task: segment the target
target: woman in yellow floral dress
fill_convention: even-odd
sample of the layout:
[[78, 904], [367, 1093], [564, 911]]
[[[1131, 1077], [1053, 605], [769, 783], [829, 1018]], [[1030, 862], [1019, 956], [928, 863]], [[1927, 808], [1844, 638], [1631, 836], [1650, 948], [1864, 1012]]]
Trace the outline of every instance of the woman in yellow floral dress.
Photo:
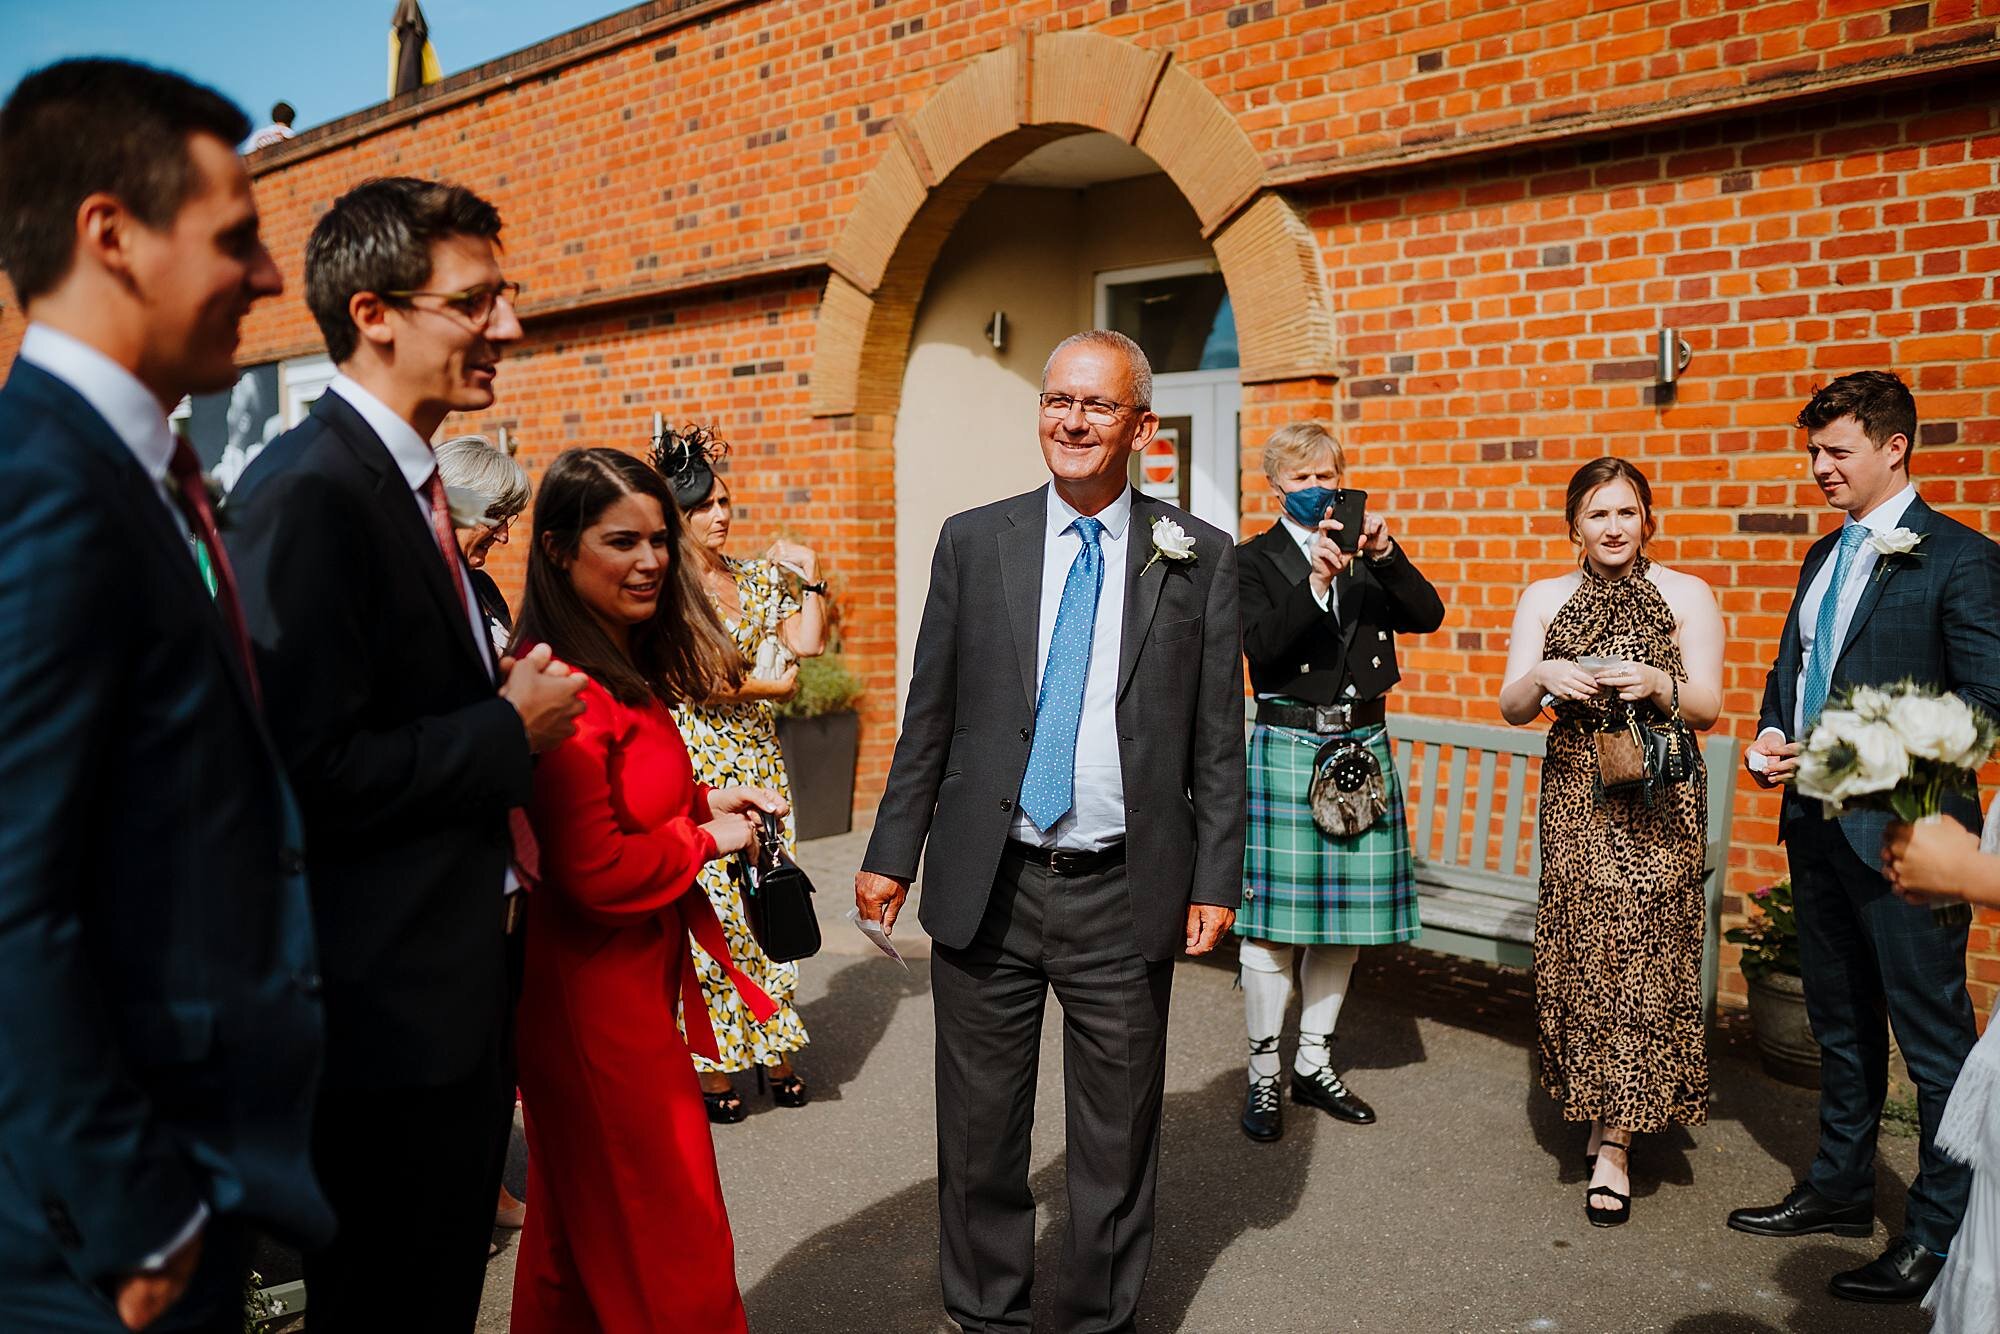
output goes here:
[[[654, 460], [667, 475], [689, 522], [689, 533], [704, 561], [704, 586], [751, 669], [739, 690], [673, 709], [700, 784], [715, 786], [750, 784], [790, 793], [776, 732], [774, 705], [796, 691], [797, 659], [824, 652], [827, 624], [824, 584], [818, 581], [816, 554], [797, 543], [775, 542], [763, 558], [739, 562], [723, 554], [731, 524], [730, 491], [708, 465], [722, 450], [705, 432], [673, 434]], [[793, 1002], [798, 976], [796, 964], [771, 962], [752, 937], [740, 892], [722, 859], [708, 864], [698, 878], [721, 920], [734, 960], [779, 1006], [777, 1013], [761, 1026], [752, 1018], [720, 966], [697, 951], [696, 960], [721, 1060], [694, 1057], [710, 1119], [720, 1124], [741, 1121], [748, 1112], [730, 1077], [753, 1067], [768, 1076], [773, 1099], [779, 1106], [802, 1107], [808, 1098], [806, 1085], [790, 1064], [790, 1055], [809, 1041]], [[795, 843], [790, 815], [784, 820], [787, 849]], [[789, 571], [803, 584], [796, 598], [790, 590]]]

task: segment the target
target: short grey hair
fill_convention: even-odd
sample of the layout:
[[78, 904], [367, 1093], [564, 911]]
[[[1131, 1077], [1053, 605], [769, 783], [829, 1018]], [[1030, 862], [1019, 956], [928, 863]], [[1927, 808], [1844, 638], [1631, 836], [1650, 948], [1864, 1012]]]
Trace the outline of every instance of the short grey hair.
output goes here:
[[1134, 405], [1148, 410], [1152, 405], [1153, 377], [1149, 360], [1140, 345], [1123, 333], [1106, 329], [1093, 329], [1071, 335], [1060, 342], [1054, 349], [1044, 367], [1042, 384], [1045, 391], [1054, 361], [1065, 351], [1076, 346], [1093, 346], [1118, 352], [1126, 359], [1131, 375]]
[[530, 495], [530, 481], [522, 466], [483, 436], [469, 435], [451, 438], [435, 448], [440, 476], [451, 496], [454, 524], [467, 528], [478, 522], [496, 522], [514, 517], [526, 508]]

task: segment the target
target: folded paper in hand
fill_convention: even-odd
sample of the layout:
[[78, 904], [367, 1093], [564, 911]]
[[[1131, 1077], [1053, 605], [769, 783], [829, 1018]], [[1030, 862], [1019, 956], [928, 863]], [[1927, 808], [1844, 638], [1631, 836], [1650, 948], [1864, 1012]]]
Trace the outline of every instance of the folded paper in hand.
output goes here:
[[907, 972], [910, 966], [893, 944], [879, 921], [859, 917], [858, 908], [850, 908], [846, 916], [880, 951], [903, 966]]

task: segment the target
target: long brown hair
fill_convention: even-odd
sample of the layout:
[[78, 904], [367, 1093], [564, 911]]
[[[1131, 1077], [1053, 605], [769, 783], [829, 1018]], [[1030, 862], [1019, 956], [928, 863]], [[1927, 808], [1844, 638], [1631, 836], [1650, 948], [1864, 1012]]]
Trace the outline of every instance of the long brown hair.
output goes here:
[[[687, 557], [686, 522], [663, 477], [645, 462], [612, 448], [566, 450], [551, 463], [536, 494], [525, 594], [513, 644], [547, 642], [559, 659], [589, 674], [623, 704], [639, 705], [651, 698], [668, 703], [706, 698], [716, 690], [741, 684], [742, 655], [723, 628], [703, 588], [699, 567]], [[669, 568], [662, 577], [662, 593], [653, 616], [630, 629], [630, 657], [617, 647], [575, 592], [568, 568], [579, 552], [582, 535], [617, 501], [627, 495], [648, 495], [659, 502], [667, 527]]]

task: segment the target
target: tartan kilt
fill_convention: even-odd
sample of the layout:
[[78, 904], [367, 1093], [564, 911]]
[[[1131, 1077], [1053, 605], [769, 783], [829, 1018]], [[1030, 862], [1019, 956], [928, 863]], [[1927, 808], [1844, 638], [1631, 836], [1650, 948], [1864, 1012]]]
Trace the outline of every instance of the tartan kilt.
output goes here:
[[1306, 731], [1256, 724], [1248, 741], [1248, 812], [1243, 900], [1233, 929], [1239, 935], [1266, 941], [1300, 944], [1388, 944], [1412, 940], [1420, 930], [1403, 792], [1384, 726], [1357, 728], [1356, 737], [1366, 743], [1383, 769], [1389, 810], [1363, 833], [1346, 839], [1329, 836], [1316, 826], [1307, 801], [1315, 755], [1327, 738]]

